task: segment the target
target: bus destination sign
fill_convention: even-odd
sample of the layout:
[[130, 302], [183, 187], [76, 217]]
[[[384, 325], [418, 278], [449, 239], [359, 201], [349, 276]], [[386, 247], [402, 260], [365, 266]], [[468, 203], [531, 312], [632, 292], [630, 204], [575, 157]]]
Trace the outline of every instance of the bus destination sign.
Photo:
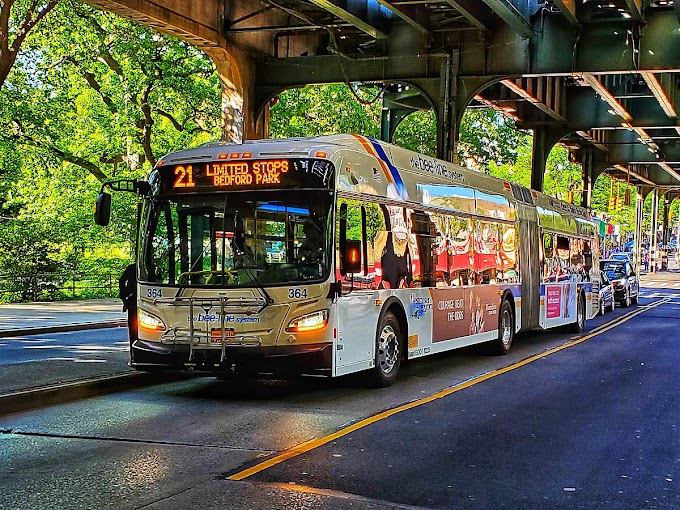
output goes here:
[[333, 166], [328, 160], [294, 159], [269, 159], [263, 160], [217, 161], [206, 163], [190, 163], [160, 168], [162, 193], [186, 193], [212, 191], [289, 188], [329, 188], [333, 175]]

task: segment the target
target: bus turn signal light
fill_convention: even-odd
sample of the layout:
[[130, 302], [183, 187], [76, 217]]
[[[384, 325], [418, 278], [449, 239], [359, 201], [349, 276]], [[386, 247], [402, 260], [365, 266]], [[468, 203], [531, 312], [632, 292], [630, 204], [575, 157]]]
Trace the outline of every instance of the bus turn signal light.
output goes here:
[[314, 312], [299, 317], [291, 321], [286, 329], [286, 332], [298, 333], [303, 332], [315, 331], [323, 329], [328, 325], [328, 310], [321, 310]]

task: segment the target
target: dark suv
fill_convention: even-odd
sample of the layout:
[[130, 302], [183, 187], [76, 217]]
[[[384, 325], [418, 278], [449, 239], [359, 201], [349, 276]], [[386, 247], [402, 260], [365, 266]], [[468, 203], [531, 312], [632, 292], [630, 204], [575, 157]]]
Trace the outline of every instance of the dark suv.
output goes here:
[[637, 304], [639, 291], [639, 279], [631, 263], [626, 260], [621, 260], [609, 259], [600, 261], [600, 269], [605, 272], [612, 284], [614, 292], [614, 297], [622, 307], [628, 306], [632, 303]]

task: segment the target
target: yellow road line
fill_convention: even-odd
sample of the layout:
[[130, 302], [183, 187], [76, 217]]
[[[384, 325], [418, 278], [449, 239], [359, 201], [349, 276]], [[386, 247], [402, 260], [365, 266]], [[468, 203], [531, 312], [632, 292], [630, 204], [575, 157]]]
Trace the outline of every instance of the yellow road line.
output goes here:
[[666, 298], [642, 307], [616, 319], [603, 328], [541, 353], [527, 358], [514, 364], [488, 373], [452, 387], [440, 391], [427, 397], [410, 402], [359, 421], [324, 437], [312, 439], [287, 450], [278, 455], [232, 475], [227, 478], [231, 480], [242, 480], [278, 464], [319, 447], [360, 429], [394, 415], [439, 399], [516, 369], [570, 347], [574, 346], [622, 324], [642, 313], [670, 301]]

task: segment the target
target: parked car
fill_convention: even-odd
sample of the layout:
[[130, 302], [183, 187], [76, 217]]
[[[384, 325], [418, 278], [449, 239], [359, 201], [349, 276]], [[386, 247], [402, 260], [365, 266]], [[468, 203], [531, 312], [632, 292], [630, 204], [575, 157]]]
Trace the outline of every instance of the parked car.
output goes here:
[[611, 281], [614, 293], [614, 297], [622, 307], [627, 307], [632, 303], [637, 304], [639, 293], [639, 279], [630, 261], [613, 259], [600, 260], [600, 269], [605, 272], [607, 277]]
[[614, 293], [612, 284], [607, 275], [604, 271], [599, 271], [599, 286], [598, 291], [599, 295], [598, 302], [598, 312], [600, 315], [604, 315], [606, 310], [614, 311], [616, 301], [614, 297]]
[[615, 252], [610, 255], [611, 260], [612, 259], [621, 260], [626, 260], [632, 263], [634, 263], [634, 256], [633, 252]]

